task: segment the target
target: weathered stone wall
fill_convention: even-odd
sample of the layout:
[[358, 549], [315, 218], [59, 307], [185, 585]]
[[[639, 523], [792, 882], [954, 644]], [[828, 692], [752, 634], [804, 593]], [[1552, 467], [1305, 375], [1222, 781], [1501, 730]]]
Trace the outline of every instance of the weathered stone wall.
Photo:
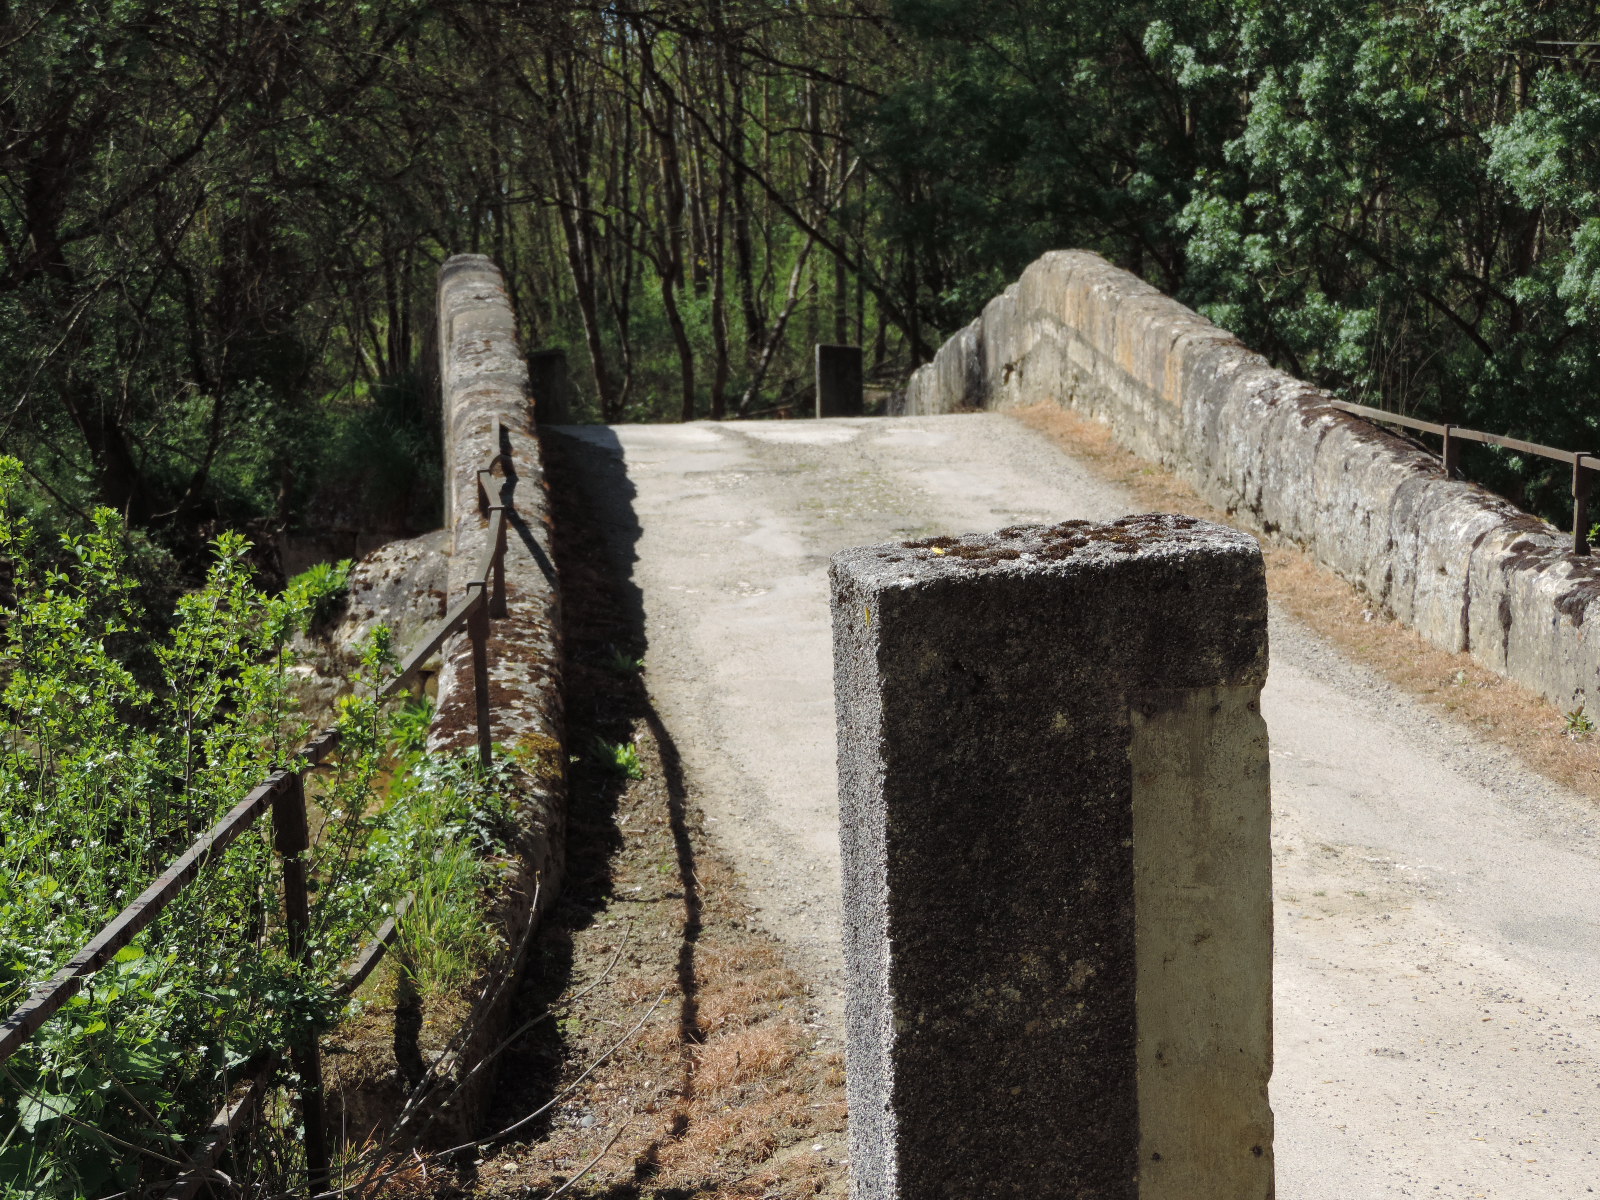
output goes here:
[[[514, 951], [484, 1003], [499, 1011], [510, 1003], [527, 933], [555, 897], [562, 875], [565, 811], [563, 728], [560, 685], [559, 598], [552, 560], [549, 506], [527, 368], [517, 341], [514, 317], [500, 271], [485, 255], [457, 255], [443, 265], [439, 284], [439, 333], [446, 469], [446, 529], [449, 534], [449, 602], [454, 605], [475, 578], [488, 543], [489, 523], [478, 503], [477, 472], [499, 452], [510, 455], [515, 477], [505, 560], [506, 616], [491, 620], [488, 647], [493, 740], [497, 757], [507, 756], [516, 767], [520, 856], [503, 890], [499, 921]], [[476, 718], [470, 641], [464, 631], [444, 643], [430, 748], [464, 750], [475, 745]], [[481, 1013], [479, 1042], [460, 1053], [462, 1063], [475, 1063], [501, 1036], [500, 1011]], [[483, 1097], [477, 1093], [459, 1100], [461, 1126], [468, 1126]], [[483, 1085], [492, 1083], [493, 1071], [478, 1073]], [[496, 445], [500, 425], [506, 437]]]
[[1089, 252], [1065, 251], [1045, 254], [908, 381], [903, 412], [919, 414], [1053, 402], [1103, 420], [1126, 447], [1177, 472], [1213, 502], [1255, 529], [1292, 539], [1437, 646], [1472, 656], [1563, 706], [1594, 696], [1600, 664], [1600, 559], [1570, 555], [1570, 538], [1475, 484], [1447, 479], [1435, 457], [1328, 404], [1328, 394], [1274, 368], [1227, 333], [1145, 283]]
[[[522, 760], [549, 759], [559, 774], [561, 726], [558, 662], [558, 597], [552, 560], [549, 505], [526, 368], [516, 337], [514, 315], [499, 271], [485, 255], [457, 255], [443, 265], [439, 292], [446, 471], [446, 528], [450, 535], [449, 603], [455, 603], [475, 579], [488, 546], [489, 522], [478, 501], [477, 472], [499, 453], [509, 456], [515, 478], [505, 560], [507, 616], [492, 620], [489, 648], [494, 741]], [[475, 728], [469, 642], [464, 631], [445, 643], [433, 739], [436, 747], [470, 746]], [[505, 441], [496, 442], [498, 428], [505, 429]]]

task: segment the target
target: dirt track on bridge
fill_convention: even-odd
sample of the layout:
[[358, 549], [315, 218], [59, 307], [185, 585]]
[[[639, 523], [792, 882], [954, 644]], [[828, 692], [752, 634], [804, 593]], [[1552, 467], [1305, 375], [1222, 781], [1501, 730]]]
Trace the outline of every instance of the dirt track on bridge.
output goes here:
[[[1600, 1111], [1600, 885], [1594, 808], [1455, 722], [1445, 720], [1276, 611], [1265, 710], [1273, 743], [1278, 1066], [1273, 1087], [1280, 1196], [1288, 1200], [1431, 1195], [1537, 1198], [1587, 1195], [1599, 1173], [1591, 1127]], [[842, 546], [1067, 517], [1112, 518], [1140, 505], [1040, 435], [999, 414], [907, 419], [574, 429], [618, 564], [631, 565], [648, 636], [647, 683], [711, 829], [741, 869], [751, 905], [810, 978], [837, 1031], [840, 981], [831, 680], [825, 569], [828, 555]]]

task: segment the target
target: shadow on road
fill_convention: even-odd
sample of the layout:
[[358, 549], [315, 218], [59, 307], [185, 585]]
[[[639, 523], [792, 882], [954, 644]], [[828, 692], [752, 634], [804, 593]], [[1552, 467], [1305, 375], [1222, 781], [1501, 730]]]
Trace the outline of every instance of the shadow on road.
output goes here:
[[[678, 996], [678, 1036], [687, 1048], [703, 1041], [698, 1014], [696, 954], [702, 926], [702, 904], [681, 762], [674, 741], [653, 707], [639, 671], [618, 666], [642, 659], [646, 646], [642, 595], [631, 579], [640, 526], [633, 510], [634, 493], [615, 434], [603, 427], [576, 427], [542, 434], [554, 529], [554, 570], [560, 577], [563, 611], [564, 694], [569, 763], [569, 809], [564, 890], [541, 928], [511, 1023], [514, 1028], [553, 1007], [578, 984], [575, 939], [615, 904], [615, 861], [625, 842], [618, 807], [629, 782], [594, 751], [599, 744], [626, 745], [640, 723], [650, 732], [659, 752], [676, 877], [685, 915], [678, 933], [675, 980]], [[561, 1020], [544, 1020], [510, 1049], [502, 1062], [490, 1129], [504, 1128], [551, 1101], [570, 1074], [574, 1049]], [[537, 1123], [517, 1129], [518, 1141], [537, 1141], [550, 1135], [559, 1104]], [[636, 1157], [639, 1183], [648, 1180], [659, 1144]], [[620, 1200], [640, 1194], [638, 1186], [626, 1184], [588, 1195]], [[683, 1055], [684, 1087], [689, 1088], [693, 1057]]]

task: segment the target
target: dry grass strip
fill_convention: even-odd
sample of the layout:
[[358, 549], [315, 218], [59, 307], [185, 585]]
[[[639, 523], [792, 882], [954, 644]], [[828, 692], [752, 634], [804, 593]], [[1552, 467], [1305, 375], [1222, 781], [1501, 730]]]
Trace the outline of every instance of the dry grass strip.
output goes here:
[[[847, 1194], [842, 1055], [821, 1040], [822, 1026], [805, 982], [785, 961], [781, 943], [758, 927], [735, 871], [706, 838], [694, 796], [631, 656], [644, 645], [626, 580], [602, 550], [602, 529], [581, 499], [578, 477], [554, 438], [547, 449], [566, 626], [565, 679], [571, 761], [567, 880], [535, 947], [521, 1007], [525, 1018], [553, 1013], [510, 1050], [499, 1075], [497, 1129], [517, 1125], [514, 1140], [490, 1148], [444, 1177], [416, 1172], [398, 1191], [414, 1195], [601, 1200], [796, 1200]], [[637, 778], [626, 778], [598, 748], [631, 744], [637, 755]], [[535, 1122], [516, 1123], [559, 1097]]]
[[[502, 1149], [478, 1164], [471, 1190], [479, 1196], [552, 1196], [589, 1163], [594, 1163], [568, 1195], [593, 1198], [785, 1200], [845, 1194], [843, 1067], [836, 1052], [817, 1052], [814, 1016], [802, 979], [785, 964], [777, 941], [755, 928], [731, 866], [699, 843], [693, 859], [698, 932], [681, 881], [659, 750], [645, 722], [634, 731], [646, 778], [629, 783], [616, 802], [615, 825], [622, 839], [608, 859], [610, 898], [591, 920], [556, 936], [555, 952], [571, 965], [553, 1038], [532, 1050], [548, 1061], [530, 1072], [560, 1091], [666, 990], [666, 1001], [636, 1037], [563, 1101], [537, 1135]], [[609, 977], [571, 1006], [563, 1000], [610, 966]], [[685, 936], [691, 936], [691, 973], [685, 989]]]

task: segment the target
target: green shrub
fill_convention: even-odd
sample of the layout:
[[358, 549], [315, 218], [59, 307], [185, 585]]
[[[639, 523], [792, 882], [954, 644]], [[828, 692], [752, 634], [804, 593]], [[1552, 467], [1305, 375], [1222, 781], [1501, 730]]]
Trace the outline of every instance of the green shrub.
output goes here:
[[[341, 968], [405, 891], [415, 889], [419, 903], [401, 933], [431, 987], [451, 987], [489, 937], [480, 902], [485, 870], [478, 857], [497, 824], [499, 777], [422, 755], [428, 710], [414, 705], [399, 721], [406, 751], [390, 784], [392, 723], [372, 698], [394, 663], [385, 629], [368, 644], [353, 692], [339, 703], [340, 752], [311, 777], [314, 905], [308, 966], [289, 956], [280, 908], [280, 867], [265, 817], [221, 855], [19, 1052], [0, 1068], [0, 1195], [38, 1197], [102, 1196], [170, 1178], [176, 1151], [207, 1123], [246, 1063], [340, 1017]], [[331, 604], [349, 564], [307, 573], [276, 598], [254, 586], [243, 537], [219, 536], [204, 584], [157, 620], [139, 609], [122, 520], [108, 509], [94, 512], [91, 532], [63, 539], [49, 566], [31, 519], [16, 504], [18, 464], [0, 457], [0, 575], [9, 579], [0, 606], [0, 1008], [9, 1011], [53, 973], [192, 841], [297, 749], [306, 734], [285, 689], [289, 634]], [[295, 1174], [283, 1165], [273, 1191]]]
[[373, 857], [387, 867], [391, 878], [403, 882], [413, 898], [399, 929], [399, 956], [413, 974], [417, 988], [424, 996], [441, 993], [468, 982], [493, 948], [494, 936], [483, 916], [483, 893], [492, 880], [491, 862], [506, 852], [506, 802], [511, 768], [502, 760], [485, 772], [473, 754], [432, 757], [418, 753], [391, 791], [391, 804], [380, 817], [371, 842]]
[[426, 751], [427, 739], [434, 718], [435, 708], [433, 700], [425, 695], [408, 700], [393, 717], [393, 729], [397, 751], [403, 755], [420, 756]]
[[304, 625], [309, 629], [318, 629], [327, 626], [342, 608], [349, 592], [350, 577], [353, 567], [351, 560], [347, 559], [332, 563], [318, 563], [290, 579], [285, 587], [285, 598], [296, 613], [303, 614]]

